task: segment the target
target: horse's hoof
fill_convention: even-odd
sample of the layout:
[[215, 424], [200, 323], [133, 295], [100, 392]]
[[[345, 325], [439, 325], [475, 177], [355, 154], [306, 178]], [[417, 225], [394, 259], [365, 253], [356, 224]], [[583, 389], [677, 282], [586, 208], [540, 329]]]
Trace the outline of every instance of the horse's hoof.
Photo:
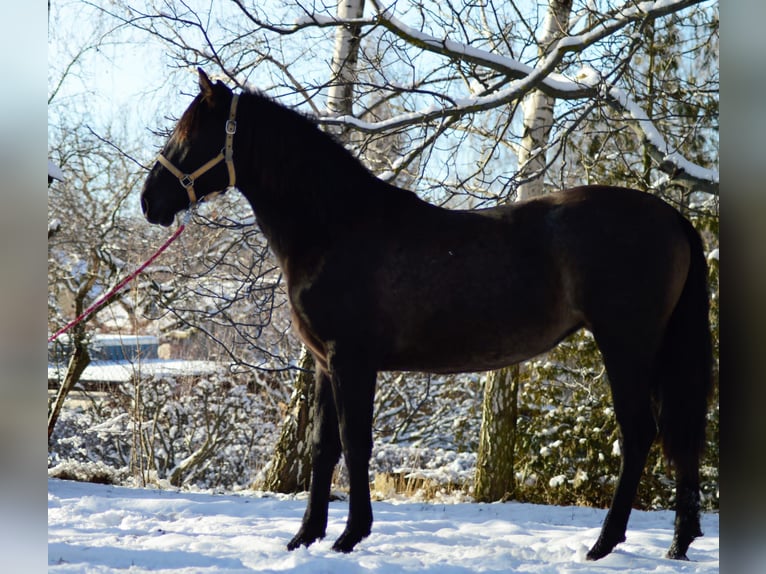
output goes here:
[[676, 560], [687, 561], [689, 560], [686, 554], [686, 552], [691, 542], [684, 543], [680, 543], [675, 537], [672, 543], [665, 556], [670, 559]]
[[607, 548], [609, 549], [602, 548], [598, 545], [594, 545], [588, 552], [586, 555], [586, 559], [589, 561], [595, 561], [600, 559], [612, 552], [612, 548]]
[[345, 553], [350, 553], [360, 541], [369, 535], [369, 531], [365, 534], [357, 534], [346, 529], [340, 537], [336, 541], [332, 547], [334, 551]]
[[310, 533], [308, 529], [302, 527], [299, 531], [291, 540], [287, 545], [287, 550], [292, 551], [301, 546], [305, 546], [307, 547], [314, 543], [315, 541], [324, 537], [324, 532]]
[[689, 561], [689, 559], [684, 552], [682, 553], [672, 547], [670, 548], [666, 554], [666, 558], [683, 561]]
[[615, 547], [621, 542], [625, 541], [624, 535], [622, 538], [614, 542], [610, 542], [600, 538], [597, 541], [586, 555], [586, 559], [590, 561], [596, 561], [610, 554]]
[[675, 534], [672, 542], [666, 554], [666, 558], [677, 560], [687, 561], [689, 560], [686, 554], [689, 547], [695, 538], [703, 536], [698, 524], [690, 533], [687, 531]]

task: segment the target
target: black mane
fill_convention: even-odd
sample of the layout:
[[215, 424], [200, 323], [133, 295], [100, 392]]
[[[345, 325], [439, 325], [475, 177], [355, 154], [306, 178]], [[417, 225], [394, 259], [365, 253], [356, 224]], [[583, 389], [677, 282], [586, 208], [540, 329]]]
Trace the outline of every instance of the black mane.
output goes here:
[[[314, 117], [303, 112], [285, 107], [266, 95], [256, 91], [246, 91], [242, 97], [242, 112], [256, 115], [254, 128], [257, 133], [259, 126], [264, 125], [264, 133], [269, 134], [268, 146], [278, 142], [287, 155], [294, 154], [298, 163], [311, 166], [315, 169], [323, 165], [332, 169], [332, 174], [343, 177], [333, 179], [362, 178], [375, 178], [368, 169], [332, 134], [322, 129]], [[301, 170], [301, 174], [308, 175], [305, 170]]]
[[[244, 147], [251, 150], [253, 172], [250, 177], [253, 182], [252, 190], [242, 186], [241, 190], [253, 206], [261, 225], [270, 229], [275, 250], [279, 250], [286, 237], [294, 238], [303, 236], [326, 237], [358, 222], [361, 214], [390, 212], [391, 206], [403, 203], [422, 203], [413, 192], [393, 186], [375, 177], [337, 138], [323, 130], [311, 116], [285, 107], [259, 92], [244, 92], [240, 104], [240, 125], [248, 125], [249, 140]], [[269, 214], [292, 209], [293, 215], [287, 225], [272, 226]], [[301, 205], [303, 209], [293, 210], [294, 205]]]

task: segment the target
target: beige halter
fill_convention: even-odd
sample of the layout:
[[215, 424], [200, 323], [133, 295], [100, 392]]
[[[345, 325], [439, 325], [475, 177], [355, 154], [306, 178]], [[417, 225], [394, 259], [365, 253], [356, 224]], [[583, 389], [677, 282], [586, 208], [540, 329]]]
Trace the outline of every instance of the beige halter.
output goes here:
[[[190, 205], [194, 205], [198, 201], [194, 187], [194, 181], [222, 161], [226, 163], [229, 175], [229, 187], [234, 187], [236, 182], [236, 176], [233, 161], [233, 137], [237, 130], [236, 113], [239, 94], [234, 94], [232, 100], [228, 119], [225, 125], [226, 136], [224, 149], [215, 157], [190, 174], [185, 174], [168, 160], [162, 153], [158, 156], [157, 161], [177, 177], [181, 185], [186, 191], [190, 201]], [[207, 195], [204, 199], [211, 199], [222, 192], [218, 191]]]

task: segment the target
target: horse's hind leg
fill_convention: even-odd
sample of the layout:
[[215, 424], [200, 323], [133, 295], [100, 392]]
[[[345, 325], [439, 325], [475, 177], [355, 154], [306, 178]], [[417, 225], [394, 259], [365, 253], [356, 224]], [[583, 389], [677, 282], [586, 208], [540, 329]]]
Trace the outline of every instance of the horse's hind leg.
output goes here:
[[697, 537], [703, 536], [701, 529], [699, 516], [700, 510], [699, 468], [699, 454], [692, 449], [683, 460], [675, 460], [676, 472], [676, 512], [674, 537], [666, 557], [673, 559], [688, 560], [686, 553], [691, 542]]
[[636, 354], [636, 347], [619, 349], [612, 344], [604, 344], [596, 337], [603, 355], [610, 383], [616, 418], [621, 431], [623, 456], [620, 473], [612, 503], [604, 522], [599, 538], [587, 555], [588, 560], [597, 560], [609, 554], [617, 544], [624, 541], [630, 512], [649, 451], [657, 433], [657, 427], [651, 404], [650, 391], [651, 361]]
[[330, 379], [326, 373], [317, 367], [315, 398], [313, 417], [312, 472], [309, 499], [300, 530], [287, 545], [288, 549], [293, 550], [302, 545], [308, 546], [325, 535], [328, 516], [328, 508], [332, 474], [340, 456], [341, 446], [338, 428], [338, 422]]

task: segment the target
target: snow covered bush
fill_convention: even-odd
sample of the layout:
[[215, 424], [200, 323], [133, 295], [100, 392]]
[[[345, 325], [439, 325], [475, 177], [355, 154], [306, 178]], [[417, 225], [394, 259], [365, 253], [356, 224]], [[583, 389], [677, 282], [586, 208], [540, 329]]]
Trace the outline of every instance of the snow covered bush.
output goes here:
[[375, 436], [380, 441], [406, 446], [439, 448], [459, 452], [475, 452], [478, 447], [479, 429], [483, 388], [483, 376], [479, 374], [468, 374], [447, 376], [418, 373], [393, 373], [381, 372], [378, 376], [373, 427]]
[[84, 478], [84, 470], [88, 464], [103, 464], [112, 469], [129, 469], [131, 455], [130, 437], [121, 418], [129, 416], [110, 398], [104, 400], [94, 395], [86, 395], [86, 398], [76, 401], [72, 398], [66, 403], [52, 434], [49, 444], [48, 465], [51, 473], [55, 473], [53, 469], [63, 470], [68, 466], [77, 467], [75, 474]]
[[539, 503], [608, 505], [620, 466], [620, 452], [613, 448], [619, 436], [601, 358], [592, 335], [586, 331], [572, 336], [551, 352], [528, 363], [522, 371], [523, 380], [520, 391], [516, 449], [516, 499]]
[[146, 380], [122, 385], [89, 408], [81, 407], [67, 410], [53, 436], [49, 457], [49, 467], [55, 468], [64, 463], [102, 463], [132, 477], [137, 484], [166, 482], [173, 486], [193, 486], [203, 488], [229, 488], [248, 485], [259, 468], [264, 465], [270, 456], [278, 421], [278, 406], [264, 399], [263, 393], [256, 394], [248, 392], [246, 383], [229, 375], [204, 378]]

